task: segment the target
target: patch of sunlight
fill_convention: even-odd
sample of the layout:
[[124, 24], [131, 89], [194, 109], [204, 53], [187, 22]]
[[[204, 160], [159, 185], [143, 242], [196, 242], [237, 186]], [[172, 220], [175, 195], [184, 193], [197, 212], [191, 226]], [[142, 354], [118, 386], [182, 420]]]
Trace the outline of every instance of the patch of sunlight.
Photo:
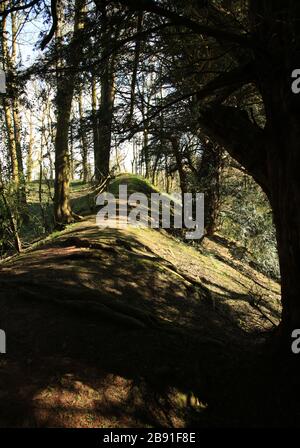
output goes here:
[[184, 392], [177, 391], [175, 397], [177, 405], [182, 409], [191, 408], [199, 412], [205, 411], [208, 407], [208, 404], [204, 401], [200, 400], [193, 392], [182, 393]]

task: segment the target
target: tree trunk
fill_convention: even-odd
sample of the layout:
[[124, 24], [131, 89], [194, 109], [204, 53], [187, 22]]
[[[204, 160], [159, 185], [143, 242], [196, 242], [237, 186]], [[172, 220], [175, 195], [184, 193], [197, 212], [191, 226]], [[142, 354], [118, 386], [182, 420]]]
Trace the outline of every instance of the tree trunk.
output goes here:
[[[16, 145], [17, 159], [18, 163], [19, 175], [24, 177], [23, 163], [21, 143], [21, 124], [19, 108], [18, 93], [14, 87], [13, 92], [12, 111], [14, 126], [14, 133]], [[16, 57], [17, 59], [17, 45], [16, 41], [17, 33], [17, 29], [16, 18], [15, 13], [11, 13], [11, 27], [12, 31], [11, 35], [12, 43], [11, 57], [10, 64], [12, 69], [14, 70], [17, 62]]]
[[65, 86], [63, 81], [58, 90], [57, 99], [58, 112], [57, 121], [57, 128], [55, 142], [55, 194], [54, 198], [55, 204], [55, 218], [56, 224], [64, 224], [72, 222], [73, 220], [69, 199], [69, 191], [70, 175], [69, 162], [68, 141], [69, 127], [73, 94], [73, 89], [69, 89], [70, 85]]
[[[300, 328], [300, 302], [299, 298], [300, 286], [300, 278], [299, 274], [300, 260], [300, 229], [299, 220], [297, 220], [297, 208], [299, 208], [300, 192], [299, 185], [296, 186], [297, 181], [289, 179], [289, 183], [295, 183], [290, 187], [294, 194], [294, 198], [287, 192], [290, 188], [286, 188], [287, 184], [283, 182], [283, 177], [279, 187], [282, 192], [275, 207], [273, 204], [274, 214], [274, 219], [276, 227], [281, 278], [282, 306], [283, 306], [281, 326], [281, 331], [283, 336], [290, 339], [292, 330]], [[295, 208], [295, 197], [298, 201]]]
[[[74, 132], [73, 125], [74, 124], [70, 123], [69, 128], [69, 174], [70, 180], [73, 180], [75, 176], [75, 172], [74, 153]], [[71, 106], [71, 110], [70, 119], [72, 115], [72, 108]]]
[[263, 189], [267, 196], [272, 208], [276, 230], [281, 277], [282, 299], [282, 320], [279, 332], [285, 342], [291, 343], [291, 333], [293, 329], [300, 328], [300, 301], [299, 297], [300, 285], [299, 269], [300, 265], [300, 180], [299, 176], [300, 156], [299, 146], [300, 138], [299, 120], [300, 112], [300, 98], [290, 92], [289, 85], [281, 79], [270, 81], [261, 87], [267, 114], [267, 123], [264, 130], [253, 124], [245, 112], [226, 106], [218, 106], [202, 114], [201, 121], [210, 135], [226, 148], [231, 155], [241, 164]]
[[185, 170], [183, 166], [183, 158], [180, 149], [180, 145], [179, 141], [177, 137], [171, 137], [170, 140], [172, 145], [172, 149], [176, 162], [177, 169], [179, 176], [180, 187], [181, 191], [182, 202], [182, 206], [184, 209], [184, 193], [187, 193], [187, 178]]
[[71, 222], [75, 219], [71, 211], [69, 190], [70, 178], [70, 171], [68, 141], [72, 103], [75, 85], [75, 67], [78, 67], [81, 59], [83, 48], [83, 39], [81, 33], [83, 26], [83, 16], [85, 0], [76, 0], [75, 9], [74, 31], [67, 58], [66, 65], [72, 65], [73, 70], [66, 70], [62, 75], [58, 77], [57, 96], [57, 125], [55, 141], [55, 184], [54, 203], [55, 221], [57, 227]]
[[91, 93], [92, 115], [92, 120], [93, 140], [94, 162], [94, 175], [96, 179], [97, 163], [98, 163], [97, 158], [97, 154], [98, 134], [99, 130], [98, 126], [97, 109], [98, 105], [97, 96], [97, 81], [95, 73], [92, 73], [91, 88]]
[[26, 178], [27, 182], [31, 182], [32, 180], [32, 174], [33, 158], [32, 160], [33, 154], [34, 139], [33, 128], [33, 121], [32, 116], [30, 113], [29, 124], [29, 134], [28, 147], [27, 154], [26, 169], [27, 167]]
[[221, 154], [220, 146], [212, 144], [207, 138], [206, 141], [202, 143], [202, 147], [203, 151], [200, 168], [197, 174], [198, 181], [200, 187], [200, 191], [204, 193], [205, 201], [204, 219], [205, 233], [206, 236], [211, 236], [215, 233], [220, 206], [220, 197], [219, 186], [220, 176]]
[[[13, 109], [11, 100], [6, 97], [3, 97], [3, 105], [5, 121], [10, 162], [11, 162], [11, 168], [12, 180], [15, 186], [17, 187], [19, 183], [19, 170], [16, 143], [14, 125], [13, 120], [12, 109]], [[6, 17], [3, 17], [0, 22], [1, 40], [1, 48], [3, 55], [4, 67], [7, 72], [12, 72], [13, 69], [11, 56], [8, 45], [7, 36], [7, 21]], [[7, 2], [1, 2], [0, 7], [0, 11], [3, 12], [7, 6]], [[12, 90], [12, 88], [9, 84], [9, 89]]]
[[264, 2], [251, 2], [251, 17], [253, 21], [253, 32], [257, 40], [261, 45], [267, 43], [266, 49], [271, 58], [267, 60], [259, 53], [256, 63], [260, 69], [257, 75], [257, 85], [263, 99], [266, 115], [266, 123], [264, 131], [265, 147], [265, 164], [263, 154], [262, 163], [267, 181], [267, 193], [272, 207], [277, 238], [281, 278], [282, 304], [282, 320], [279, 328], [283, 341], [287, 343], [290, 351], [291, 335], [293, 330], [300, 327], [300, 278], [299, 274], [300, 264], [300, 179], [299, 175], [300, 159], [300, 131], [299, 127], [300, 107], [300, 95], [294, 94], [291, 89], [292, 81], [291, 75], [293, 70], [299, 67], [300, 30], [298, 25], [300, 16], [300, 3], [296, 0], [288, 2], [276, 2], [268, 0]]
[[10, 161], [11, 165], [11, 169], [12, 181], [17, 187], [19, 183], [19, 175], [17, 155], [15, 138], [14, 137], [14, 132], [12, 119], [11, 112], [8, 100], [5, 98], [3, 98], [3, 105], [5, 118], [5, 122], [7, 135], [7, 140], [8, 144]]
[[82, 162], [82, 179], [84, 183], [87, 183], [88, 179], [88, 144], [86, 136], [86, 133], [83, 124], [84, 117], [83, 106], [82, 91], [80, 88], [78, 103], [79, 109], [80, 131], [81, 148]]
[[300, 268], [300, 183], [299, 171], [300, 163], [300, 152], [299, 148], [300, 136], [299, 124], [296, 116], [289, 116], [280, 123], [276, 120], [270, 131], [268, 169], [269, 173], [270, 191], [269, 199], [272, 207], [276, 231], [281, 278], [282, 306], [282, 319], [280, 327], [280, 334], [290, 343], [292, 330], [300, 328], [300, 278], [299, 274]]
[[95, 152], [95, 177], [98, 182], [100, 182], [109, 174], [110, 164], [111, 144], [112, 126], [114, 99], [115, 94], [114, 79], [115, 78], [114, 71], [114, 61], [109, 59], [105, 65], [104, 71], [101, 77], [101, 102], [98, 114], [98, 128]]
[[[112, 132], [112, 126], [113, 112], [115, 93], [115, 54], [108, 56], [105, 59], [101, 75], [101, 101], [97, 119], [98, 129], [94, 149], [95, 171], [95, 177], [97, 182], [100, 182], [108, 176], [110, 168], [111, 140]], [[103, 54], [109, 54], [111, 46], [112, 38], [111, 32], [108, 26], [107, 19], [107, 13], [106, 8], [104, 5], [102, 9], [103, 19], [103, 28], [104, 30], [102, 42], [102, 48]]]
[[16, 150], [16, 154], [18, 167], [19, 187], [19, 197], [21, 206], [23, 206], [23, 218], [28, 222], [27, 202], [26, 195], [26, 181], [24, 173], [23, 160], [21, 142], [21, 123], [19, 109], [19, 104], [18, 100], [15, 96], [13, 99], [13, 114], [14, 130], [14, 134]]

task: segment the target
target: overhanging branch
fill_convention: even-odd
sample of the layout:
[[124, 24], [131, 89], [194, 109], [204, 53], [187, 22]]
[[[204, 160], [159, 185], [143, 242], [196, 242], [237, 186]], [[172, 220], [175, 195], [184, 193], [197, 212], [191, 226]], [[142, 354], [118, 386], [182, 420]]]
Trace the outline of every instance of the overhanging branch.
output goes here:
[[[141, 11], [150, 12], [169, 19], [176, 25], [182, 26], [188, 28], [196, 33], [201, 34], [218, 39], [223, 39], [237, 44], [243, 47], [253, 49], [256, 45], [249, 37], [245, 35], [222, 30], [198, 23], [191, 19], [159, 6], [154, 0], [118, 0], [118, 2], [136, 11]], [[113, 0], [109, 1], [113, 3]]]
[[52, 39], [54, 35], [57, 28], [58, 23], [57, 10], [57, 0], [51, 0], [51, 10], [52, 20], [52, 24], [51, 28], [49, 32], [44, 38], [40, 46], [42, 51], [43, 50], [46, 49], [45, 48]]
[[29, 2], [22, 5], [16, 5], [6, 9], [4, 11], [0, 11], [0, 17], [5, 17], [9, 15], [11, 13], [27, 9], [36, 5], [41, 1], [39, 0], [33, 0]]
[[265, 145], [265, 131], [251, 122], [246, 111], [230, 106], [219, 105], [205, 110], [200, 110], [200, 124], [210, 137], [226, 148], [232, 157], [238, 161], [257, 182], [263, 189], [269, 197], [269, 187], [267, 171], [267, 153]]

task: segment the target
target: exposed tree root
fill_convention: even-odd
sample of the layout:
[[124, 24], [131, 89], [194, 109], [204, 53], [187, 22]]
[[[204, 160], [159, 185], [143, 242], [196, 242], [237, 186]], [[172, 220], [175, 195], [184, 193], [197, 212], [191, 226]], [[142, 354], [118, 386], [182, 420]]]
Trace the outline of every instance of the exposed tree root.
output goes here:
[[[62, 307], [71, 309], [87, 315], [93, 314], [102, 319], [108, 319], [128, 327], [138, 329], [155, 326], [155, 319], [147, 313], [129, 306], [118, 303], [110, 303], [109, 299], [103, 296], [98, 295], [85, 289], [74, 290], [58, 287], [56, 288], [40, 283], [40, 290], [29, 289], [23, 286], [19, 287], [17, 293], [19, 297], [40, 301], [45, 301], [48, 303], [54, 303]], [[51, 289], [46, 293], [44, 292], [46, 288]], [[64, 298], [57, 298], [59, 296]], [[97, 301], [95, 300], [97, 296]]]
[[90, 241], [90, 240], [86, 238], [74, 237], [69, 237], [56, 242], [55, 241], [55, 245], [59, 245], [61, 247], [69, 247], [74, 246], [78, 248], [82, 248], [97, 249], [104, 250], [113, 253], [117, 253], [117, 251], [114, 247], [107, 244], [98, 242]]
[[[1, 289], [8, 289], [19, 297], [23, 298], [27, 298], [39, 301], [45, 301], [49, 303], [54, 303], [60, 306], [71, 308], [89, 314], [95, 314], [105, 319], [110, 318], [110, 319], [134, 328], [143, 328], [157, 326], [158, 321], [150, 312], [142, 310], [128, 304], [122, 303], [113, 296], [106, 293], [102, 294], [79, 285], [76, 289], [72, 288], [66, 288], [27, 278], [8, 277], [0, 280]], [[12, 291], [12, 285], [16, 285], [16, 291]]]

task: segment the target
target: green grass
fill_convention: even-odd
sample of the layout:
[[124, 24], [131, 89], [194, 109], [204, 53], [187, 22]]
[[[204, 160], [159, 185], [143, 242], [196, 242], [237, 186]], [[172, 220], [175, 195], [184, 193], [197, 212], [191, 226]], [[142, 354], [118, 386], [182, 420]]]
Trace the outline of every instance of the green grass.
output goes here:
[[[52, 199], [54, 195], [53, 180], [48, 183], [44, 180], [42, 183], [42, 204], [47, 222], [47, 229], [45, 233], [41, 206], [39, 202], [39, 181], [33, 181], [27, 184], [29, 214], [30, 218], [29, 223], [22, 225], [21, 232], [21, 236], [24, 241], [29, 242], [34, 240], [44, 235], [53, 229], [53, 204]], [[126, 173], [120, 175], [111, 182], [109, 186], [108, 191], [118, 197], [119, 185], [127, 185], [128, 191], [128, 195], [137, 192], [145, 194], [150, 197], [151, 193], [155, 193], [160, 192], [148, 181], [141, 176]], [[80, 180], [74, 180], [70, 182], [71, 202], [72, 210], [79, 215], [87, 215], [93, 213], [93, 208], [95, 204], [95, 199], [89, 194], [88, 189], [89, 185]]]
[[136, 192], [142, 193], [149, 197], [153, 193], [157, 193], [160, 191], [156, 187], [152, 185], [149, 181], [141, 176], [126, 173], [118, 176], [110, 183], [108, 191], [118, 197], [119, 189], [119, 185], [127, 185], [127, 191], [129, 195]]

